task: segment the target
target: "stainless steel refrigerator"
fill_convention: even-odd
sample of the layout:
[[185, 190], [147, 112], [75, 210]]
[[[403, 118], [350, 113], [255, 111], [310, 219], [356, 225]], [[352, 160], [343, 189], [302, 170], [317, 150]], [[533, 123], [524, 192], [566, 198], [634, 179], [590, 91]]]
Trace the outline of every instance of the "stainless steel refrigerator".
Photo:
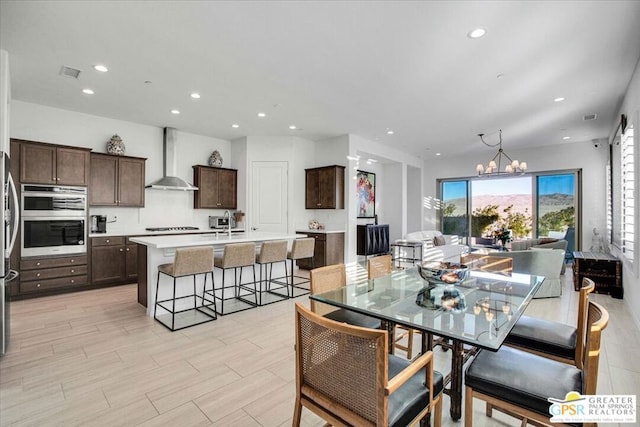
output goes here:
[[10, 174], [10, 165], [9, 156], [4, 152], [0, 152], [1, 157], [0, 162], [0, 182], [3, 193], [3, 204], [0, 210], [0, 240], [2, 243], [2, 256], [0, 264], [0, 331], [1, 335], [0, 348], [0, 356], [4, 355], [7, 350], [9, 342], [10, 322], [10, 300], [9, 283], [18, 276], [18, 273], [10, 268], [10, 256], [16, 240], [19, 220], [18, 215], [18, 199], [16, 189], [12, 178]]

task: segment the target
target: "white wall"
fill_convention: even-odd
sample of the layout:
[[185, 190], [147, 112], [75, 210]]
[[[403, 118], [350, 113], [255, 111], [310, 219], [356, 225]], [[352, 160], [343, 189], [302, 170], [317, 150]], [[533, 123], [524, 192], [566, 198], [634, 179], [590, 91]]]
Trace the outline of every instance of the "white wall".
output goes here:
[[9, 145], [10, 131], [9, 133], [10, 115], [11, 91], [10, 78], [9, 56], [6, 50], [0, 50], [0, 151], [2, 152], [9, 153]]
[[[639, 62], [634, 73], [618, 115], [625, 114], [628, 120], [628, 125], [634, 124], [634, 152], [636, 169], [635, 180], [635, 216], [636, 220], [635, 225], [635, 234], [636, 238], [633, 265], [627, 262], [623, 262], [623, 276], [624, 300], [637, 325], [640, 329], [640, 312], [638, 308], [640, 305], [640, 280], [639, 276], [640, 266], [640, 203], [637, 203], [640, 191], [640, 173], [638, 173], [637, 165], [640, 165], [640, 75], [640, 62]], [[618, 123], [615, 123], [612, 127], [611, 137], [613, 137]], [[621, 255], [619, 259], [624, 259]]]
[[[379, 217], [379, 223], [390, 223], [390, 240], [402, 237], [407, 231], [407, 211], [420, 212], [421, 197], [415, 197], [415, 186], [421, 189], [421, 183], [409, 183], [408, 168], [415, 168], [411, 176], [419, 175], [423, 165], [420, 159], [396, 149], [355, 135], [348, 135], [349, 156], [353, 157], [362, 156], [358, 169], [376, 173], [376, 212]], [[356, 262], [356, 231], [357, 219], [356, 186], [355, 182], [351, 177], [355, 172], [356, 162], [351, 160], [348, 167], [349, 177], [346, 192], [346, 201], [348, 225], [347, 232], [347, 248], [348, 262]], [[381, 161], [370, 165], [364, 163], [370, 155]]]
[[250, 136], [239, 140], [232, 141], [232, 146], [235, 153], [236, 144], [243, 143], [246, 148], [246, 155], [243, 161], [238, 164], [239, 174], [245, 176], [242, 189], [239, 179], [239, 198], [241, 193], [245, 195], [245, 203], [247, 216], [246, 225], [251, 226], [251, 195], [250, 186], [252, 182], [252, 164], [256, 161], [283, 161], [288, 163], [288, 231], [292, 232], [301, 228], [306, 229], [309, 217], [304, 208], [305, 192], [305, 168], [321, 165], [314, 164], [314, 142], [297, 137], [291, 136]]
[[[126, 147], [126, 155], [146, 158], [146, 183], [148, 184], [162, 177], [163, 165], [163, 155], [162, 150], [163, 132], [162, 128], [69, 111], [25, 102], [13, 101], [10, 133], [12, 138], [90, 148], [95, 152], [106, 153], [106, 143], [112, 135], [117, 133], [122, 139]], [[117, 222], [108, 224], [108, 230], [114, 232], [127, 232], [149, 226], [194, 225], [203, 229], [208, 227], [208, 216], [223, 214], [220, 210], [201, 209], [193, 210], [193, 192], [155, 190], [147, 189], [145, 195], [145, 208], [107, 208], [91, 207], [90, 214], [105, 214], [111, 222], [117, 215]], [[212, 150], [218, 150], [222, 155], [225, 167], [231, 167], [231, 151], [229, 141], [182, 132], [178, 129], [177, 135], [178, 161], [178, 175], [188, 181], [193, 183], [193, 173], [192, 166], [197, 164], [206, 165]]]

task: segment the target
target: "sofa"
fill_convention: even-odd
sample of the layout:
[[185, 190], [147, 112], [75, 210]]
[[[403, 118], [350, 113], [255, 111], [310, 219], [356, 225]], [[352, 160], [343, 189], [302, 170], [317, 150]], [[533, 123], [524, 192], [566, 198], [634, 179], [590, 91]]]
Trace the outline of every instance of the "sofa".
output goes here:
[[[541, 238], [536, 239], [531, 239], [512, 241], [511, 244], [511, 250], [516, 251], [523, 250], [527, 250], [532, 248], [555, 249], [561, 249], [565, 255], [566, 260], [566, 253], [568, 246], [568, 241], [563, 239]], [[564, 262], [561, 270], [561, 274], [565, 274], [565, 267]]]
[[459, 236], [453, 235], [443, 235], [440, 231], [430, 230], [423, 230], [406, 234], [403, 238], [404, 241], [417, 241], [422, 242], [422, 257], [423, 261], [437, 261], [460, 262], [460, 255], [469, 252], [469, 247], [465, 245], [460, 244]]
[[527, 250], [514, 250], [507, 252], [491, 252], [489, 255], [493, 257], [512, 258], [513, 262], [513, 273], [523, 273], [544, 276], [545, 280], [533, 298], [538, 298], [559, 297], [562, 293], [561, 271], [564, 266], [564, 250], [552, 248], [547, 249], [535, 247]]

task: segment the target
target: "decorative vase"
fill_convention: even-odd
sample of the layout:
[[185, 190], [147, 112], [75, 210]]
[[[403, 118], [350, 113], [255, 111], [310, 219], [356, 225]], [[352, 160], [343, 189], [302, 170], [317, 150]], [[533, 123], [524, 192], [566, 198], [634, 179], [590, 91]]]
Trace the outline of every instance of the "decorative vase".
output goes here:
[[107, 153], [114, 155], [121, 155], [119, 156], [125, 155], [125, 146], [121, 138], [116, 134], [111, 137], [111, 138], [107, 143]]
[[223, 159], [219, 151], [215, 150], [214, 150], [210, 156], [208, 160], [208, 162], [209, 166], [214, 167], [222, 167], [223, 163]]

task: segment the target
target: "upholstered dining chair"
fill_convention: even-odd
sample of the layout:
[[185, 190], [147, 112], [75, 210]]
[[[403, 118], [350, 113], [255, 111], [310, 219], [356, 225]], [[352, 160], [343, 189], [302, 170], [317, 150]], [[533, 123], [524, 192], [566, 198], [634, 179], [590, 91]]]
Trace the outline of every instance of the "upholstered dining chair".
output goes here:
[[[581, 368], [514, 348], [504, 346], [496, 352], [481, 350], [468, 367], [465, 374], [465, 427], [473, 427], [473, 404], [474, 398], [487, 402], [486, 416], [491, 417], [494, 408], [521, 419], [523, 427], [529, 422], [535, 425], [553, 426], [566, 425], [558, 423], [551, 424], [549, 397], [563, 402], [569, 392], [578, 392], [583, 395], [596, 395], [601, 338], [601, 333], [607, 326], [609, 317], [607, 310], [595, 302], [589, 301], [588, 305], [586, 343]], [[582, 424], [588, 427], [595, 424]]]
[[388, 354], [388, 331], [369, 329], [334, 321], [318, 315], [296, 302], [296, 399], [292, 426], [300, 426], [303, 406], [324, 419], [328, 424], [336, 426], [392, 426], [396, 427], [413, 425], [433, 413], [435, 427], [441, 427], [443, 378], [441, 374], [433, 369], [433, 353], [429, 350], [413, 362]]
[[[420, 333], [420, 332], [408, 327], [400, 325], [395, 325], [394, 342], [394, 346], [395, 348], [406, 352], [407, 359], [411, 359], [413, 356], [414, 333]], [[367, 262], [368, 279], [375, 279], [392, 273], [392, 255], [382, 255], [369, 258]]]
[[580, 289], [576, 327], [561, 323], [524, 315], [520, 317], [505, 341], [506, 345], [566, 363], [572, 364], [581, 368], [586, 337], [587, 310], [589, 294], [595, 289], [595, 283], [590, 278], [584, 278], [582, 288]]
[[[345, 287], [346, 285], [346, 268], [344, 264], [336, 264], [314, 269], [310, 271], [310, 292], [313, 295]], [[381, 320], [348, 310], [334, 307], [312, 300], [311, 301], [311, 310], [315, 313], [339, 322], [343, 322], [367, 328], [378, 329], [381, 327]]]

